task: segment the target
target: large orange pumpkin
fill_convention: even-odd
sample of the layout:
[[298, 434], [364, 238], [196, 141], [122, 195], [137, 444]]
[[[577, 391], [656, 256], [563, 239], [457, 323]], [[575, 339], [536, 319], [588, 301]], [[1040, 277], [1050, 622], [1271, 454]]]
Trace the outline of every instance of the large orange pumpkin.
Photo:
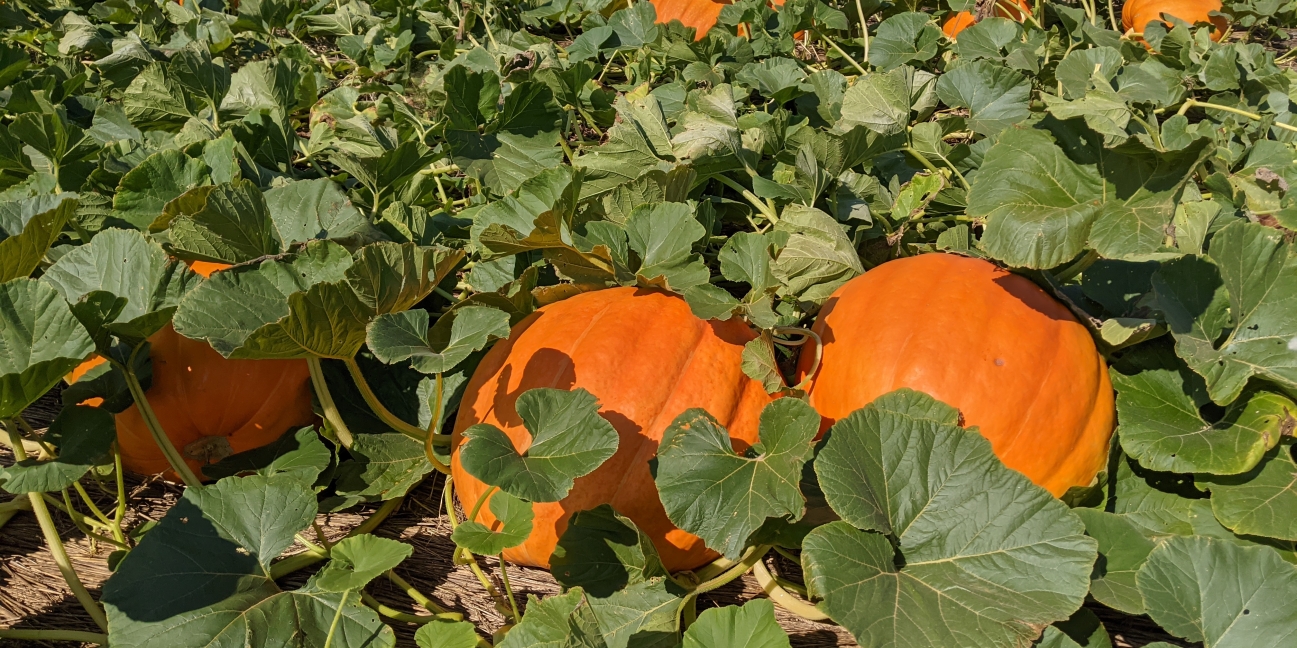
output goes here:
[[[711, 0], [650, 0], [655, 9], [657, 17], [656, 23], [665, 24], [677, 19], [685, 26], [696, 29], [695, 40], [701, 40], [716, 23], [723, 8], [732, 2]], [[747, 37], [748, 33], [746, 22], [738, 25], [738, 35]], [[784, 6], [785, 0], [768, 0], [769, 6], [776, 8]], [[793, 36], [797, 39], [801, 39], [805, 32], [798, 32]]]
[[1229, 29], [1229, 22], [1224, 16], [1208, 14], [1213, 11], [1219, 12], [1222, 8], [1221, 0], [1130, 0], [1122, 7], [1122, 21], [1124, 29], [1142, 34], [1148, 24], [1154, 21], [1162, 21], [1162, 14], [1167, 14], [1191, 24], [1210, 23], [1214, 28], [1211, 34], [1212, 41], [1220, 41]]
[[[826, 426], [893, 390], [906, 387], [922, 391], [959, 409], [966, 425], [978, 427], [1003, 462], [1057, 496], [1074, 486], [1088, 486], [1105, 464], [1114, 421], [1114, 397], [1105, 364], [1086, 328], [1063, 306], [1030, 281], [984, 261], [935, 252], [888, 262], [845, 284], [830, 297], [813, 328], [823, 341], [822, 361], [808, 391], [810, 402], [825, 419]], [[809, 371], [814, 355], [805, 352], [800, 360], [801, 372]]]
[[[558, 503], [534, 503], [534, 530], [523, 545], [504, 551], [505, 558], [519, 564], [548, 568], [551, 555], [572, 514], [606, 503], [635, 522], [654, 542], [666, 566], [673, 571], [698, 567], [716, 557], [698, 538], [674, 527], [664, 513], [649, 466], [664, 431], [685, 409], [702, 407], [715, 417], [744, 449], [756, 441], [759, 412], [770, 399], [760, 384], [747, 377], [741, 369], [742, 346], [756, 336], [740, 321], [703, 321], [694, 316], [683, 299], [660, 292], [630, 288], [617, 288], [581, 294], [542, 308], [514, 327], [508, 340], [501, 341], [484, 357], [467, 387], [458, 412], [453, 439], [452, 471], [457, 497], [467, 512], [488, 487], [462, 469], [458, 450], [464, 442], [463, 432], [472, 425], [486, 422], [502, 429], [520, 452], [527, 450], [531, 439], [514, 407], [519, 394], [534, 388], [586, 389], [600, 400], [600, 413], [618, 430], [619, 445], [615, 455], [588, 476], [577, 479], [567, 498]], [[481, 507], [476, 520], [490, 526], [497, 523], [487, 507]]]
[[[973, 14], [967, 11], [951, 12], [948, 16], [942, 27], [943, 32], [952, 40], [956, 38], [959, 33], [977, 22]], [[1031, 14], [1031, 7], [1026, 0], [1016, 0], [1017, 7], [1011, 6], [1011, 0], [997, 0], [993, 15], [998, 17], [1007, 18], [1020, 22], [1024, 20], [1026, 15]]]
[[[312, 408], [309, 368], [304, 360], [227, 360], [203, 341], [180, 337], [169, 324], [149, 338], [153, 382], [146, 395], [165, 433], [200, 477], [202, 466], [232, 454], [264, 446], [294, 427], [310, 424], [316, 420]], [[135, 404], [115, 416], [119, 444], [125, 469], [142, 474], [166, 473], [170, 479], [176, 478], [145, 424]], [[82, 364], [67, 377], [73, 383], [104, 359], [97, 356]], [[196, 261], [190, 267], [204, 276], [228, 266]], [[93, 405], [101, 399], [91, 399], [83, 403]]]

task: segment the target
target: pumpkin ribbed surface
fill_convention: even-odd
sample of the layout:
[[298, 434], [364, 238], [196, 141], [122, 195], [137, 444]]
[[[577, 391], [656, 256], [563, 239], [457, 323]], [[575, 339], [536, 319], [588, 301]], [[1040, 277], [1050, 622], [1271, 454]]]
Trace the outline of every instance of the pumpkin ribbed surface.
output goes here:
[[[1104, 362], [1087, 330], [1066, 308], [1028, 280], [981, 260], [937, 253], [890, 261], [843, 285], [827, 301], [813, 328], [824, 341], [822, 361], [809, 389], [810, 402], [825, 418], [826, 426], [890, 391], [905, 387], [922, 391], [961, 410], [965, 426], [977, 426], [1004, 463], [1058, 496], [1073, 486], [1087, 486], [1105, 465], [1114, 419], [1114, 396]], [[813, 354], [803, 353], [799, 369], [809, 371]]]
[[[541, 308], [519, 324], [485, 356], [467, 386], [455, 424], [451, 467], [457, 496], [467, 512], [488, 487], [462, 469], [458, 453], [466, 429], [481, 422], [498, 426], [522, 453], [532, 440], [514, 408], [520, 394], [534, 388], [586, 389], [600, 401], [600, 413], [619, 433], [619, 445], [615, 455], [589, 475], [577, 479], [567, 498], [558, 503], [534, 503], [534, 530], [524, 545], [504, 551], [505, 558], [515, 563], [548, 568], [550, 556], [571, 515], [607, 503], [631, 520], [653, 540], [666, 566], [672, 570], [696, 568], [716, 557], [698, 538], [674, 527], [665, 514], [648, 465], [666, 428], [686, 409], [700, 407], [712, 414], [744, 448], [756, 441], [759, 412], [770, 399], [761, 386], [741, 372], [742, 347], [756, 336], [740, 321], [703, 321], [694, 316], [683, 299], [655, 291], [619, 288], [581, 294]], [[490, 526], [497, 524], [488, 507], [482, 507], [476, 520]]]
[[1150, 22], [1162, 20], [1163, 13], [1192, 24], [1203, 23], [1211, 23], [1214, 28], [1211, 34], [1212, 41], [1220, 41], [1229, 29], [1229, 21], [1223, 16], [1210, 16], [1209, 12], [1222, 10], [1221, 0], [1131, 0], [1122, 7], [1122, 21], [1124, 29], [1142, 33]]
[[[955, 39], [960, 32], [976, 23], [976, 19], [972, 13], [968, 11], [950, 12], [942, 26], [943, 31], [951, 40]], [[1016, 0], [1017, 7], [1013, 7], [1010, 0], [998, 0], [994, 10], [995, 17], [1008, 18], [1020, 22], [1024, 20], [1026, 16], [1031, 13], [1031, 7], [1026, 0]]]
[[[289, 429], [314, 423], [308, 365], [304, 360], [227, 360], [203, 341], [184, 338], [168, 324], [149, 338], [152, 380], [146, 395], [164, 431], [197, 475], [201, 475], [201, 467], [234, 453], [254, 449], [273, 442]], [[114, 416], [124, 468], [140, 474], [166, 473], [169, 479], [177, 479], [156, 443], [135, 404]], [[66, 380], [73, 383], [105, 360], [97, 355], [76, 368]], [[206, 278], [229, 265], [205, 262], [191, 262], [191, 268]], [[98, 405], [103, 399], [91, 398], [81, 404]]]
[[651, 0], [657, 15], [657, 23], [666, 24], [673, 20], [679, 20], [685, 27], [693, 27], [696, 31], [695, 40], [701, 40], [717, 21], [721, 10], [730, 2], [716, 2], [712, 0]]
[[[146, 395], [164, 431], [199, 476], [202, 466], [228, 455], [261, 447], [279, 438], [286, 430], [314, 423], [309, 372], [305, 360], [227, 360], [203, 341], [184, 338], [168, 325], [149, 338], [153, 378]], [[114, 417], [125, 468], [143, 474], [170, 473], [169, 464], [153, 439], [135, 404]]]

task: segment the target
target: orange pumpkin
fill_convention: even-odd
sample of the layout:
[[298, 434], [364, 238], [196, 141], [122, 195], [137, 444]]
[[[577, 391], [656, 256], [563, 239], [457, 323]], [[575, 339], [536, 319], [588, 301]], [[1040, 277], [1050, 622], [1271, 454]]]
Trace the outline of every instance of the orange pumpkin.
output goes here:
[[[718, 2], [714, 0], [650, 0], [656, 10], [657, 24], [665, 24], [678, 19], [684, 26], [693, 27], [696, 31], [695, 40], [701, 40], [716, 23], [723, 8], [732, 2]], [[737, 30], [739, 36], [748, 37], [747, 23], [740, 23]], [[774, 8], [782, 7], [786, 0], [769, 0], [768, 5]], [[794, 39], [801, 39], [805, 32], [796, 32]]]
[[1124, 29], [1142, 34], [1148, 24], [1156, 20], [1162, 20], [1162, 15], [1167, 14], [1191, 24], [1210, 23], [1214, 28], [1211, 34], [1212, 41], [1220, 41], [1229, 30], [1229, 22], [1224, 16], [1218, 15], [1212, 16], [1209, 12], [1219, 12], [1222, 8], [1221, 0], [1130, 0], [1122, 7], [1122, 21]]
[[[943, 32], [954, 41], [959, 33], [976, 22], [974, 15], [967, 11], [951, 12], [942, 26]], [[1013, 7], [1008, 0], [997, 0], [994, 12], [995, 16], [1014, 20], [1020, 22], [1025, 21], [1025, 16], [1031, 13], [1031, 7], [1026, 0], [1016, 0], [1017, 7]]]
[[[827, 301], [814, 326], [824, 345], [821, 363], [808, 390], [810, 403], [823, 415], [825, 427], [887, 393], [905, 387], [922, 391], [961, 410], [965, 425], [977, 426], [1002, 461], [1058, 497], [1073, 486], [1088, 486], [1105, 465], [1114, 421], [1114, 396], [1104, 361], [1086, 328], [1068, 310], [1033, 283], [985, 261], [937, 252], [888, 262], [843, 285]], [[814, 354], [804, 352], [798, 369], [809, 372]]]
[[[314, 423], [308, 367], [304, 360], [226, 360], [204, 341], [180, 337], [169, 324], [149, 338], [153, 382], [146, 395], [164, 431], [199, 476], [202, 466], [232, 454], [264, 446], [292, 428]], [[119, 444], [125, 469], [142, 474], [166, 473], [168, 478], [176, 479], [166, 459], [153, 438], [135, 404], [115, 416]], [[97, 355], [74, 370], [66, 380], [74, 382], [105, 359]], [[204, 276], [229, 266], [214, 263], [194, 262], [190, 267]], [[82, 404], [97, 405], [97, 397]]]
[[[473, 424], [488, 423], [499, 427], [522, 453], [532, 439], [515, 410], [516, 399], [525, 391], [539, 387], [571, 389], [584, 388], [600, 400], [600, 413], [618, 430], [619, 445], [615, 455], [588, 476], [577, 479], [567, 498], [558, 503], [534, 503], [534, 530], [523, 545], [504, 551], [505, 558], [519, 564], [548, 568], [551, 555], [572, 514], [607, 503], [637, 524], [654, 542], [666, 566], [673, 571], [696, 568], [717, 557], [696, 537], [674, 527], [664, 513], [649, 466], [664, 431], [685, 409], [701, 407], [716, 417], [743, 449], [756, 441], [759, 412], [770, 399], [760, 384], [747, 377], [741, 369], [742, 346], [756, 336], [740, 321], [703, 321], [694, 316], [682, 298], [659, 292], [628, 287], [584, 293], [543, 307], [514, 327], [508, 340], [500, 341], [483, 359], [466, 388], [457, 417], [452, 444], [452, 473], [457, 495], [465, 511], [469, 511], [488, 487], [462, 469], [458, 450], [464, 442], [463, 432]], [[487, 507], [481, 507], [476, 520], [490, 526], [498, 523]]]

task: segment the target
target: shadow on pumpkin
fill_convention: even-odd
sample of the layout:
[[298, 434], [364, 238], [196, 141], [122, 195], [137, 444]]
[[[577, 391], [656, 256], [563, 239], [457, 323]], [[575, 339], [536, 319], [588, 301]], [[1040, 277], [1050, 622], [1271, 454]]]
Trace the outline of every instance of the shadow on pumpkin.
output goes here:
[[[551, 348], [542, 348], [530, 357], [516, 388], [510, 390], [509, 386], [513, 381], [514, 364], [507, 364], [502, 367], [496, 383], [496, 393], [491, 402], [493, 411], [489, 410], [473, 417], [478, 420], [485, 420], [490, 413], [501, 425], [511, 427], [522, 426], [523, 422], [514, 406], [518, 397], [524, 392], [537, 388], [552, 388], [566, 390], [572, 390], [576, 383], [576, 374], [573, 360], [567, 353]], [[509, 403], [509, 411], [502, 411], [496, 407], [503, 403]]]

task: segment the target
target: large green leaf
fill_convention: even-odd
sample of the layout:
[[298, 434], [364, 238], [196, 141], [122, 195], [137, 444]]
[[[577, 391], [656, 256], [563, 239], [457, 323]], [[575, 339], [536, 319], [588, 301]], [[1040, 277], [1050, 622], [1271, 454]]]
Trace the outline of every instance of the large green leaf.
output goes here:
[[1012, 128], [1003, 132], [987, 153], [968, 195], [968, 215], [987, 220], [982, 242], [989, 254], [1014, 266], [1041, 268], [1055, 267], [1083, 251], [1089, 230], [1103, 197], [1103, 183], [1094, 171], [1070, 160], [1046, 132], [1034, 129]]
[[339, 592], [362, 588], [371, 581], [397, 566], [413, 553], [413, 547], [399, 541], [380, 537], [370, 534], [362, 534], [341, 539], [330, 548], [330, 560], [315, 578], [315, 585], [324, 591]]
[[667, 572], [650, 538], [640, 530], [630, 519], [620, 515], [606, 503], [592, 510], [579, 511], [571, 517], [550, 559], [552, 575], [566, 588], [580, 587], [595, 597], [607, 597], [629, 585], [635, 585], [657, 577], [667, 576]]
[[187, 192], [168, 205], [161, 218], [153, 223], [152, 230], [165, 229], [171, 245], [182, 257], [236, 264], [279, 253], [281, 245], [264, 196], [256, 184], [248, 179], [235, 182], [197, 188]]
[[968, 127], [974, 131], [986, 135], [993, 135], [1016, 123], [1023, 121], [1029, 115], [1030, 81], [1018, 72], [1007, 67], [987, 61], [976, 61], [958, 67], [940, 76], [936, 86], [937, 95], [947, 106], [969, 108]]
[[[1211, 491], [1213, 511], [1222, 524], [1239, 534], [1297, 541], [1297, 461], [1294, 457], [1292, 442], [1285, 442], [1269, 451], [1253, 469], [1243, 474], [1226, 476], [1202, 475], [1196, 479], [1200, 486]], [[1297, 426], [1297, 420], [1290, 416], [1287, 420]]]
[[695, 623], [689, 626], [683, 636], [683, 648], [780, 648], [790, 646], [789, 637], [776, 621], [773, 603], [766, 599], [757, 599], [740, 606], [725, 606], [708, 609], [700, 615]]
[[1136, 584], [1136, 575], [1155, 546], [1128, 517], [1086, 508], [1078, 508], [1074, 511], [1086, 525], [1086, 532], [1098, 542], [1098, 552], [1101, 558], [1096, 564], [1090, 587], [1090, 596], [1103, 604], [1129, 614], [1143, 614], [1144, 603]]
[[256, 648], [294, 648], [305, 645], [323, 645], [337, 616], [332, 646], [391, 648], [395, 642], [391, 629], [383, 625], [373, 611], [360, 604], [359, 598], [321, 589], [315, 576], [299, 590], [283, 591], [268, 576], [269, 562], [292, 543], [294, 534], [309, 526], [317, 509], [314, 493], [296, 477], [283, 476], [228, 478], [200, 490], [189, 489], [123, 561], [104, 587], [103, 599], [109, 619], [109, 632], [113, 645], [145, 648], [150, 646]]
[[1297, 313], [1297, 258], [1279, 230], [1245, 222], [1230, 223], [1213, 236], [1207, 260], [1191, 257], [1164, 264], [1153, 279], [1158, 304], [1176, 340], [1176, 351], [1194, 371], [1203, 376], [1210, 399], [1221, 406], [1236, 400], [1250, 378], [1258, 375], [1290, 390], [1297, 390]]
[[[474, 352], [486, 346], [491, 339], [509, 337], [509, 314], [497, 309], [468, 305], [440, 318], [436, 326], [429, 330], [427, 310], [418, 309], [380, 315], [369, 325], [367, 340], [369, 347], [376, 357], [388, 364], [412, 359], [412, 366], [417, 370], [431, 375], [448, 372]], [[450, 323], [443, 326], [443, 320]], [[430, 340], [438, 338], [435, 344]]]
[[639, 207], [633, 211], [626, 225], [626, 232], [630, 248], [639, 255], [642, 264], [636, 272], [640, 281], [653, 285], [660, 284], [669, 289], [679, 291], [708, 281], [709, 273], [700, 256], [693, 253], [693, 244], [707, 233], [705, 228], [698, 222], [689, 206], [682, 203], [661, 203], [651, 207]]
[[1297, 427], [1297, 405], [1283, 396], [1266, 392], [1253, 393], [1231, 405], [1221, 420], [1213, 422], [1204, 421], [1198, 409], [1209, 402], [1200, 378], [1185, 370], [1178, 371], [1158, 369], [1127, 376], [1115, 370], [1110, 372], [1116, 389], [1120, 439], [1123, 449], [1146, 467], [1158, 471], [1207, 473], [1229, 475], [1248, 471], [1258, 463], [1264, 453], [1275, 446], [1286, 429]]
[[464, 431], [466, 443], [459, 449], [461, 464], [468, 473], [517, 497], [535, 502], [558, 502], [568, 495], [575, 478], [591, 473], [616, 452], [619, 436], [613, 425], [599, 415], [596, 397], [583, 389], [572, 391], [537, 387], [518, 396], [515, 408], [532, 439], [522, 451], [517, 450], [508, 436], [492, 424], [477, 424]]
[[[37, 268], [49, 249], [60, 236], [64, 228], [77, 209], [78, 203], [75, 198], [59, 195], [60, 201], [52, 208], [31, 216], [25, 223], [18, 223], [17, 231], [9, 231], [11, 223], [3, 223], [0, 229], [5, 238], [0, 239], [0, 283], [28, 276]], [[8, 219], [0, 218], [0, 223]]]
[[889, 72], [873, 74], [859, 78], [843, 95], [839, 128], [845, 130], [856, 125], [861, 125], [881, 135], [891, 135], [904, 132], [910, 121], [910, 92], [904, 67]]
[[499, 522], [497, 529], [471, 519], [463, 521], [454, 529], [451, 538], [457, 545], [477, 554], [486, 555], [498, 555], [505, 549], [518, 546], [525, 542], [532, 532], [534, 513], [530, 503], [519, 499], [503, 491], [494, 491], [490, 496], [488, 504], [492, 514]]
[[0, 483], [6, 491], [17, 494], [33, 492], [56, 492], [69, 487], [83, 476], [93, 467], [102, 463], [109, 458], [109, 451], [116, 438], [116, 429], [112, 415], [103, 409], [81, 406], [64, 408], [51, 424], [44, 440], [57, 446], [59, 455], [49, 460], [27, 459], [0, 470]]
[[61, 294], [46, 283], [31, 279], [19, 278], [0, 285], [0, 420], [13, 417], [39, 398], [94, 351], [94, 344], [90, 336], [74, 315]]
[[[110, 333], [135, 342], [143, 340], [167, 324], [183, 298], [202, 283], [203, 279], [184, 264], [168, 256], [160, 246], [135, 230], [110, 229], [100, 233], [88, 244], [73, 249], [47, 270], [41, 281], [55, 287], [70, 304], [90, 333], [99, 342]], [[83, 309], [90, 306], [89, 301], [108, 299], [113, 303], [112, 318], [86, 317]]]
[[658, 462], [655, 476], [659, 495], [669, 517], [676, 526], [702, 538], [707, 546], [733, 559], [738, 559], [752, 533], [770, 518], [786, 517], [794, 521], [800, 518], [805, 508], [805, 500], [798, 485], [804, 465], [812, 453], [812, 440], [819, 430], [820, 417], [807, 403], [788, 398], [772, 401], [761, 413], [758, 443], [749, 452], [736, 453], [729, 435], [707, 411], [697, 408], [686, 410], [664, 431], [658, 450]]
[[173, 149], [165, 149], [152, 154], [122, 176], [113, 199], [114, 214], [139, 229], [146, 229], [161, 216], [166, 205], [191, 189], [211, 183], [211, 170], [203, 160], [190, 157], [181, 151]]
[[1205, 648], [1277, 648], [1290, 645], [1297, 632], [1297, 568], [1285, 562], [1274, 550], [1264, 547], [1242, 547], [1232, 543], [1205, 537], [1174, 537], [1155, 548], [1137, 576], [1138, 585], [1146, 603], [1149, 616], [1170, 633], [1187, 640], [1203, 642]]
[[350, 247], [364, 245], [385, 238], [350, 201], [336, 183], [328, 179], [322, 178], [313, 180], [301, 180], [270, 189], [264, 193], [264, 199], [279, 240], [284, 247], [314, 239], [331, 239]]
[[921, 393], [902, 389], [885, 395], [834, 425], [814, 466], [828, 503], [844, 520], [816, 528], [804, 539], [802, 558], [810, 594], [823, 599], [819, 606], [866, 645], [949, 646], [1016, 646], [1035, 639], [1046, 624], [1067, 618], [1083, 601], [1096, 555], [1096, 541], [1083, 536], [1084, 526], [1065, 506], [1018, 473], [1003, 467], [981, 434], [957, 427], [958, 411]]

